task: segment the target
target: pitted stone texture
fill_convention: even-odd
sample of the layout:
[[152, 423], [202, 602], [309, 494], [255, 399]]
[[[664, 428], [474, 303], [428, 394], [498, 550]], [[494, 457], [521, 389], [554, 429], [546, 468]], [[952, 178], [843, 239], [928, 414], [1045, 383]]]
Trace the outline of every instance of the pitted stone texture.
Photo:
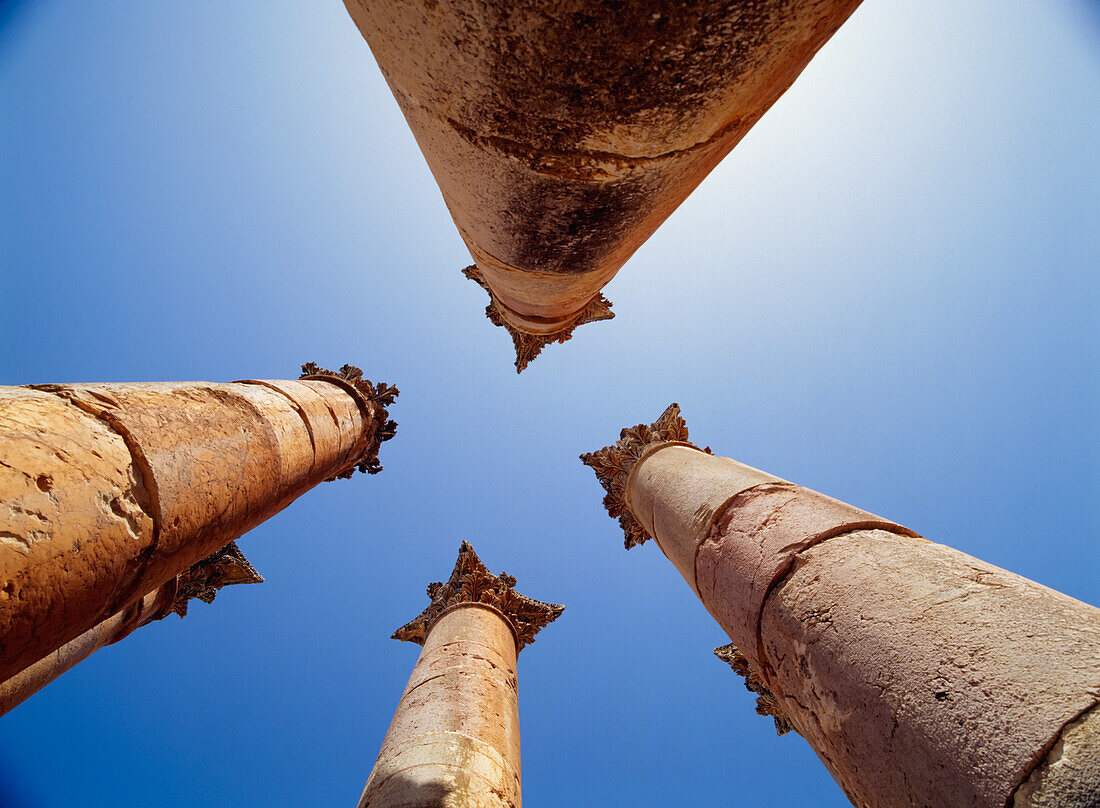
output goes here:
[[521, 801], [516, 644], [512, 630], [500, 613], [476, 603], [448, 610], [433, 624], [393, 719], [360, 802], [360, 808], [439, 807], [519, 808]]
[[755, 669], [763, 672], [766, 685], [768, 681], [767, 661], [761, 657], [759, 645], [759, 619], [767, 595], [775, 584], [787, 574], [801, 552], [830, 536], [866, 528], [880, 528], [912, 536], [913, 532], [884, 519], [809, 489], [788, 483], [778, 482], [759, 485], [742, 492], [728, 503], [705, 541], [700, 545], [695, 561], [695, 572], [700, 599]]
[[[138, 446], [152, 474], [161, 517], [157, 545], [141, 575], [146, 579], [130, 593], [134, 598], [171, 578], [274, 514], [271, 505], [279, 500], [282, 464], [275, 431], [263, 413], [233, 388], [239, 387], [251, 394], [255, 388], [245, 386], [189, 383], [146, 383], [140, 384], [66, 385], [52, 388], [127, 434], [131, 446]], [[294, 415], [290, 407], [272, 395], [269, 400]]]
[[[311, 408], [296, 409], [286, 397], [269, 388], [248, 384], [158, 383], [57, 386], [57, 391], [125, 432], [147, 461], [155, 484], [161, 519], [156, 551], [145, 572], [153, 586], [158, 586], [278, 512], [308, 488], [344, 469], [365, 442], [363, 419], [353, 398], [335, 385], [324, 382], [276, 382], [283, 385], [308, 385], [320, 400]], [[316, 451], [310, 456], [296, 455], [309, 433], [301, 411], [310, 419]]]
[[573, 0], [456, 0], [452, 2], [344, 0], [348, 10], [368, 42], [412, 130], [470, 252], [499, 300], [521, 315], [567, 319], [582, 308], [779, 97], [858, 4], [858, 0], [697, 0], [602, 4]]
[[1015, 794], [1012, 808], [1097, 808], [1100, 804], [1100, 704], [1068, 724], [1046, 757]]
[[667, 445], [643, 456], [632, 469], [627, 486], [627, 500], [631, 513], [655, 539], [665, 554], [694, 590], [697, 586], [695, 569], [697, 548], [710, 534], [715, 521], [734, 497], [744, 490], [763, 483], [779, 481], [776, 477], [728, 458], [711, 455], [697, 449], [679, 445]]
[[771, 665], [771, 686], [784, 709], [856, 805], [878, 808], [909, 806], [1002, 808], [1070, 721], [1100, 698], [1100, 610], [945, 546], [874, 529], [832, 538], [799, 553], [792, 572], [766, 599], [761, 626], [764, 650]]
[[120, 609], [141, 568], [141, 560], [154, 543], [153, 507], [141, 470], [136, 468], [123, 438], [102, 421], [52, 394], [25, 388], [0, 388], [0, 565], [0, 680], [8, 678]]
[[36, 388], [0, 388], [0, 579], [0, 680], [10, 677], [216, 551], [283, 508], [307, 489], [347, 469], [376, 436], [374, 419], [364, 420], [358, 401], [340, 387], [324, 380], [259, 384], [174, 383], [41, 385]]

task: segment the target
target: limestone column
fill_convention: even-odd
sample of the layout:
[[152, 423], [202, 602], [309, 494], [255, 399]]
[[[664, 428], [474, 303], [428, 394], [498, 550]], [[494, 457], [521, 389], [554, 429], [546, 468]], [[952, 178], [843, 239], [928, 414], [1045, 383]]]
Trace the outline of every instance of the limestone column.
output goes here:
[[534, 641], [535, 633], [562, 614], [563, 606], [535, 601], [514, 591], [515, 579], [503, 572], [497, 577], [484, 566], [468, 543], [463, 541], [453, 573], [446, 583], [431, 583], [427, 589], [431, 603], [423, 613], [392, 636], [424, 646], [408, 682], [358, 806], [362, 808], [474, 808], [517, 808], [521, 805], [520, 746], [516, 661], [519, 650]]
[[714, 0], [649, 0], [626, 3], [595, 3], [588, 0], [385, 0], [345, 0], [345, 5], [371, 49], [421, 149], [475, 263], [466, 273], [490, 292], [489, 317], [513, 336], [519, 371], [547, 344], [567, 341], [578, 324], [611, 318], [610, 305], [599, 292], [620, 268], [789, 87], [820, 48], [857, 7], [860, 0], [756, 0], [750, 4]]
[[189, 600], [197, 598], [207, 603], [213, 602], [217, 591], [226, 586], [262, 582], [263, 578], [256, 571], [233, 542], [187, 570], [125, 609], [113, 615], [0, 684], [0, 716], [6, 713], [101, 648], [119, 641], [136, 629], [174, 613], [181, 618], [187, 614]]
[[212, 383], [58, 384], [0, 388], [0, 682], [11, 677], [131, 605], [279, 511], [320, 482], [360, 471], [378, 472], [378, 444], [392, 436], [396, 426], [385, 412], [398, 390], [364, 380], [360, 370], [347, 365], [337, 374], [309, 364], [299, 380]]
[[655, 423], [623, 430], [619, 443], [583, 457], [608, 492], [603, 503], [625, 530], [627, 548], [653, 538], [733, 642], [718, 651], [760, 696], [757, 711], [774, 716], [780, 733], [791, 727], [807, 740], [855, 805], [882, 808], [889, 806], [1081, 808], [1100, 804], [1100, 610], [946, 546], [925, 540], [908, 528], [692, 445], [676, 404]]

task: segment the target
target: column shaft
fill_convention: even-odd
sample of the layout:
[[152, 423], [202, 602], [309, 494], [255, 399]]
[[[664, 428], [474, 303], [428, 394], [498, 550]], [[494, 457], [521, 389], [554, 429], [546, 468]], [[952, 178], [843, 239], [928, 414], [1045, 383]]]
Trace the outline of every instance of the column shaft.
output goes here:
[[376, 451], [385, 422], [384, 405], [358, 392], [348, 380], [308, 378], [300, 381], [252, 381], [228, 384], [188, 383], [49, 385], [32, 388], [0, 388], [0, 668], [0, 680], [5, 680], [133, 603], [280, 510], [317, 483], [345, 473]]
[[855, 805], [873, 808], [912, 806], [958, 807], [1095, 806], [1100, 798], [1100, 610], [951, 548], [924, 540], [908, 529], [844, 503], [686, 444], [687, 431], [674, 405], [656, 424], [625, 430], [619, 444], [583, 457], [608, 489], [607, 508], [623, 522], [629, 546], [654, 537], [737, 648], [720, 649], [762, 697], [758, 711], [779, 713], [777, 726], [791, 725], [808, 741]]
[[945, 546], [883, 531], [861, 530], [828, 539], [800, 553], [796, 564], [765, 600], [758, 633], [766, 681], [793, 725], [803, 734], [857, 805], [1004, 806], [1069, 723], [1100, 701], [1100, 610]]
[[43, 657], [10, 678], [0, 683], [0, 716], [5, 714], [95, 652], [128, 636], [133, 630], [165, 615], [175, 596], [175, 580], [148, 594], [132, 606], [113, 615], [59, 648]]
[[371, 49], [421, 149], [492, 298], [490, 317], [513, 332], [520, 368], [533, 356], [526, 348], [564, 340], [578, 323], [612, 316], [598, 294], [618, 270], [787, 89], [823, 45], [856, 8], [860, 0], [759, 0], [747, 4], [720, 0], [650, 0], [646, 2], [603, 4], [577, 0], [457, 0], [453, 2], [345, 0], [345, 5]]
[[260, 583], [264, 580], [248, 561], [234, 542], [214, 553], [121, 611], [117, 612], [54, 651], [39, 659], [8, 679], [0, 682], [0, 715], [4, 714], [101, 648], [119, 641], [136, 629], [173, 613], [182, 617], [187, 614], [189, 601], [195, 597], [209, 604], [215, 600], [217, 591], [227, 586]]
[[780, 481], [763, 481], [758, 470], [681, 445], [653, 450], [634, 467], [627, 493], [630, 509], [684, 575], [776, 701], [790, 723], [807, 739], [853, 802], [861, 806], [1003, 806], [1068, 724], [1100, 700], [1100, 610], [942, 545], [927, 542], [906, 529], [818, 493]]
[[360, 808], [440, 807], [517, 808], [521, 805], [516, 639], [508, 621], [496, 609], [478, 604], [462, 604], [441, 615], [430, 629], [422, 651], [403, 694], [359, 804]]

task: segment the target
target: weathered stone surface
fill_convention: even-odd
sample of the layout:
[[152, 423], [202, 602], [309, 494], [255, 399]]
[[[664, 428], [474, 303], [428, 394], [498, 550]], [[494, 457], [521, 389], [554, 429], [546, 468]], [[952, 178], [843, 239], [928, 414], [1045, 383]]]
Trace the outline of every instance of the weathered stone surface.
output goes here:
[[[625, 547], [629, 549], [650, 539], [652, 535], [635, 516], [628, 503], [629, 483], [634, 468], [646, 457], [659, 449], [674, 444], [691, 448], [698, 448], [689, 442], [688, 428], [676, 403], [671, 403], [654, 423], [637, 425], [621, 430], [619, 440], [613, 444], [580, 456], [580, 460], [592, 469], [606, 492], [603, 502], [605, 508], [613, 518], [617, 518], [624, 532]], [[709, 454], [709, 448], [702, 451]]]
[[299, 417], [282, 398], [269, 393], [261, 410], [252, 401], [261, 390], [248, 385], [185, 383], [143, 383], [139, 384], [57, 385], [48, 388], [58, 396], [68, 399], [125, 435], [138, 463], [145, 466], [159, 516], [156, 546], [144, 561], [139, 576], [126, 591], [119, 606], [155, 588], [274, 514], [283, 490], [282, 463], [273, 421], [302, 424]]
[[1069, 721], [1100, 700], [1100, 610], [942, 545], [877, 530], [859, 531], [830, 539], [801, 552], [791, 574], [771, 593], [764, 606], [761, 634], [771, 688], [792, 720], [858, 806], [1002, 807]]
[[[154, 543], [154, 505], [145, 474], [134, 462], [123, 438], [102, 421], [53, 394], [20, 388], [0, 388], [0, 641], [0, 680], [6, 679], [120, 609], [142, 566], [142, 560]], [[77, 627], [70, 621], [79, 616]]]
[[859, 529], [879, 528], [909, 536], [917, 535], [908, 529], [812, 490], [788, 483], [775, 482], [761, 484], [745, 490], [722, 505], [720, 517], [700, 544], [694, 560], [698, 594], [714, 618], [748, 659], [754, 670], [761, 670], [766, 680], [768, 671], [759, 650], [759, 622], [765, 599], [777, 583], [786, 576], [804, 550], [829, 537]]
[[1012, 808], [1095, 808], [1100, 805], [1100, 704], [1067, 725], [1044, 760], [1037, 766], [1015, 794]]
[[0, 387], [0, 681], [7, 679], [178, 575], [272, 515], [319, 482], [360, 469], [376, 472], [378, 442], [394, 432], [384, 410], [397, 391], [356, 379], [357, 369], [346, 366], [346, 373], [323, 379], [222, 384], [186, 383], [38, 385], [35, 389]]
[[512, 629], [502, 615], [490, 607], [473, 603], [450, 609], [433, 624], [394, 717], [359, 805], [363, 808], [394, 808], [398, 806], [483, 806], [487, 808], [517, 808], [521, 805], [519, 720], [516, 669], [517, 648]]
[[281, 459], [279, 496], [290, 501], [313, 486], [319, 472], [333, 476], [352, 466], [365, 450], [372, 437], [368, 419], [364, 418], [355, 399], [342, 389], [322, 381], [248, 380], [235, 386], [235, 391], [267, 415], [272, 426], [278, 433]]
[[521, 805], [520, 748], [516, 662], [519, 651], [534, 640], [535, 634], [562, 613], [564, 607], [531, 599], [515, 591], [515, 579], [503, 572], [494, 576], [479, 559], [468, 542], [463, 542], [453, 572], [447, 582], [434, 582], [428, 586], [429, 606], [417, 617], [396, 631], [392, 637], [424, 646], [394, 716], [359, 804], [360, 808], [517, 808]]
[[944, 546], [925, 541], [907, 529], [830, 498], [688, 446], [656, 443], [623, 455], [621, 444], [585, 458], [609, 492], [605, 502], [614, 517], [623, 501], [642, 535], [653, 535], [734, 643], [718, 651], [761, 697], [760, 709], [805, 737], [856, 805], [877, 808], [908, 806], [994, 808], [1012, 805], [1095, 807], [1100, 784], [1095, 711], [1100, 694], [1100, 610]]
[[817, 51], [857, 7], [859, 0], [698, 0], [600, 4], [577, 0], [344, 1], [369, 45], [435, 177], [457, 227], [509, 325], [518, 330], [567, 329], [633, 253], [786, 90]]
[[[393, 438], [396, 433], [397, 423], [388, 417], [387, 407], [393, 404], [400, 392], [396, 387], [383, 382], [375, 383], [365, 379], [360, 368], [346, 364], [335, 372], [320, 367], [315, 363], [309, 362], [302, 365], [302, 381], [320, 381], [339, 386], [356, 401], [364, 421], [373, 421], [374, 425], [371, 431], [371, 437], [362, 456], [355, 463], [354, 470], [369, 474], [377, 474], [383, 469], [377, 457], [380, 444]], [[349, 478], [354, 472], [350, 467], [336, 476], [340, 478]]]
[[627, 501], [631, 511], [648, 532], [654, 536], [662, 550], [693, 589], [697, 589], [696, 558], [699, 547], [710, 534], [715, 521], [724, 511], [731, 499], [749, 487], [778, 480], [773, 476], [730, 459], [711, 455], [690, 447], [670, 445], [645, 455], [632, 471], [627, 485]]

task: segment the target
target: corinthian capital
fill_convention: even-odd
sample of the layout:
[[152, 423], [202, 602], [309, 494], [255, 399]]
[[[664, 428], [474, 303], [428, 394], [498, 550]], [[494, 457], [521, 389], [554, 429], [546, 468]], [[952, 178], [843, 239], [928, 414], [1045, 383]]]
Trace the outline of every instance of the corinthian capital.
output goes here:
[[432, 582], [426, 589], [431, 602], [421, 614], [393, 634], [392, 638], [422, 645], [436, 620], [447, 610], [460, 604], [473, 603], [489, 606], [502, 614], [515, 631], [518, 651], [533, 642], [536, 634], [563, 613], [564, 606], [542, 602], [525, 596], [515, 591], [516, 578], [502, 571], [499, 576], [492, 574], [478, 557], [469, 543], [463, 540], [453, 572], [447, 582]]
[[[688, 429], [677, 404], [673, 402], [652, 425], [640, 424], [621, 430], [619, 441], [613, 445], [579, 456], [582, 462], [592, 468], [606, 493], [603, 503], [610, 516], [618, 518], [625, 535], [625, 545], [628, 550], [652, 538], [630, 511], [626, 499], [627, 484], [631, 470], [646, 451], [651, 447], [671, 442], [693, 446], [689, 441]], [[710, 448], [700, 450], [710, 454]]]

